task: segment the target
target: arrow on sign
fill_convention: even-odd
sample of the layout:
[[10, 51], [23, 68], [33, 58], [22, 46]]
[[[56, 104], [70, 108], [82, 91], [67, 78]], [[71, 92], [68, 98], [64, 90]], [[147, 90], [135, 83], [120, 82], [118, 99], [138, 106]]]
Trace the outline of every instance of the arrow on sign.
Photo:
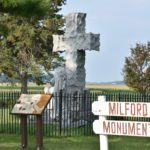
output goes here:
[[96, 101], [92, 103], [92, 111], [94, 115], [106, 115], [107, 110], [106, 112], [105, 110], [109, 107], [107, 107], [105, 102], [97, 101]]

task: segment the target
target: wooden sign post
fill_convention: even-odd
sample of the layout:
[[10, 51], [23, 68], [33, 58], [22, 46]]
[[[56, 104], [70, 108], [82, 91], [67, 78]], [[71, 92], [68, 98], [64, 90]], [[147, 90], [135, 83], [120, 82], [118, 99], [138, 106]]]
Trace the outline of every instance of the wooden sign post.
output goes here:
[[43, 137], [42, 118], [42, 114], [47, 105], [50, 101], [52, 97], [52, 95], [38, 94], [22, 94], [15, 105], [14, 106], [11, 113], [16, 115], [20, 115], [21, 123], [20, 122], [21, 134], [21, 146], [23, 150], [25, 150], [26, 149], [28, 144], [27, 133], [27, 115], [36, 115], [37, 124], [36, 127], [36, 142], [37, 150], [41, 150], [41, 149], [43, 146]]
[[21, 121], [20, 125], [21, 133], [21, 146], [23, 150], [27, 148], [28, 143], [26, 142], [28, 142], [27, 135], [27, 115], [21, 115], [20, 117]]
[[38, 150], [40, 150], [41, 147], [42, 149], [43, 145], [43, 134], [42, 121], [42, 116], [41, 115], [37, 115], [36, 118], [37, 118], [37, 122], [36, 133], [36, 145]]
[[[108, 146], [108, 136], [106, 135], [100, 134], [100, 150], [108, 150], [109, 149]], [[102, 103], [106, 102], [106, 97], [104, 96], [99, 96], [98, 98], [98, 102], [102, 102]], [[104, 121], [106, 120], [106, 117], [104, 116], [99, 116], [99, 120]], [[92, 108], [93, 108], [93, 107], [92, 106]]]
[[99, 116], [99, 120], [95, 120], [93, 123], [93, 130], [96, 134], [100, 134], [100, 150], [108, 150], [108, 142], [107, 135], [114, 135], [133, 136], [146, 137], [150, 137], [150, 122], [146, 122], [128, 121], [122, 121], [110, 120], [106, 120], [105, 116], [121, 116], [137, 117], [150, 118], [150, 103], [136, 102], [106, 102], [106, 97], [104, 96], [99, 96], [98, 99], [98, 101], [93, 102], [92, 105], [92, 111], [94, 115], [98, 115]]

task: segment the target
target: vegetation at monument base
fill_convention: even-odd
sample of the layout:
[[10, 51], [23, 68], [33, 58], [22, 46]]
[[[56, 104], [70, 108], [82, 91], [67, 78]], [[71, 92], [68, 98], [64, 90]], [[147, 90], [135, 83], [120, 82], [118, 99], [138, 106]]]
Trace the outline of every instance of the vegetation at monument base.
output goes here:
[[63, 32], [61, 29], [64, 23], [63, 19], [61, 15], [57, 14], [60, 10], [62, 5], [65, 4], [65, 0], [25, 0], [27, 1], [21, 0], [0, 0], [0, 21], [1, 19], [0, 28], [0, 49], [1, 47], [0, 56], [0, 71], [7, 75], [11, 78], [19, 79], [21, 83], [21, 90], [23, 93], [27, 93], [27, 81], [30, 76], [34, 76], [36, 82], [40, 85], [40, 79], [44, 70], [48, 72], [52, 68], [56, 66], [51, 63], [55, 58], [59, 62], [64, 61], [57, 53], [53, 53], [52, 50], [53, 45], [52, 42], [52, 34], [62, 34]]
[[131, 56], [125, 58], [125, 63], [123, 71], [124, 75], [124, 80], [127, 85], [128, 86], [137, 91], [144, 94], [145, 93], [149, 91], [150, 91], [150, 43], [149, 41], [147, 45], [146, 45], [139, 43], [138, 45], [137, 43], [135, 48], [131, 48]]

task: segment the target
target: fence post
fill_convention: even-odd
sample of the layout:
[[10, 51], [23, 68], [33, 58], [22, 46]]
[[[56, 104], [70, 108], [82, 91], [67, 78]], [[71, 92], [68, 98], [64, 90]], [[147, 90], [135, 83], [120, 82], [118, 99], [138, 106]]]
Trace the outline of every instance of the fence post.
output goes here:
[[[106, 135], [100, 135], [100, 150], [108, 150], [108, 136]], [[98, 96], [98, 101], [105, 102], [106, 100], [106, 96]], [[99, 116], [99, 120], [104, 120], [102, 121], [106, 120], [106, 117], [105, 116]]]
[[59, 134], [61, 137], [62, 129], [62, 90], [60, 90], [59, 97]]

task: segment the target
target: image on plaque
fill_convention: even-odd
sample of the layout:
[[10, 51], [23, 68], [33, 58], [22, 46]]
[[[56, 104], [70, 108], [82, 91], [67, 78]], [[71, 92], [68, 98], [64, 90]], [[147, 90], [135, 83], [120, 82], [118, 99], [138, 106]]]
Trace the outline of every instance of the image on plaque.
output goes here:
[[52, 96], [53, 95], [37, 94], [22, 94], [18, 100], [17, 101], [12, 110], [12, 114], [41, 114], [49, 102]]

